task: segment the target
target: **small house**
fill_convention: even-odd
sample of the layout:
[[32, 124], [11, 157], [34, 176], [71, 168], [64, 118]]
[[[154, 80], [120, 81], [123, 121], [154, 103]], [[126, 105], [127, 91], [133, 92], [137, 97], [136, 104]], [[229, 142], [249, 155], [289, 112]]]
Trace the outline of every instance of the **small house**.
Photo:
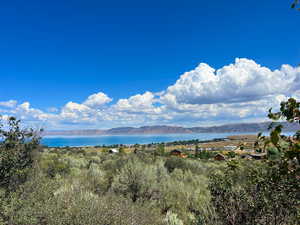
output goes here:
[[181, 150], [172, 150], [170, 153], [170, 155], [177, 156], [183, 158], [187, 158], [188, 156], [180, 151]]
[[222, 161], [226, 160], [225, 156], [223, 154], [219, 153], [214, 157], [214, 160], [221, 161]]
[[179, 150], [175, 150], [177, 149], [173, 150], [170, 152], [170, 155], [179, 156], [183, 153]]

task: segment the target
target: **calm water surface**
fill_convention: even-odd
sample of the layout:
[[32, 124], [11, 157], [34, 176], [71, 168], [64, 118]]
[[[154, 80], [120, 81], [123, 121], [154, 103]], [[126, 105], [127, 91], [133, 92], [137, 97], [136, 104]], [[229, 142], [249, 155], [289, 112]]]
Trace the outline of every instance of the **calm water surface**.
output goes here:
[[196, 139], [203, 140], [210, 140], [216, 138], [224, 138], [230, 135], [247, 134], [258, 134], [256, 133], [199, 133], [195, 134], [170, 134], [148, 135], [127, 135], [105, 136], [50, 136], [42, 138], [42, 144], [53, 147], [72, 146], [89, 146], [102, 145], [125, 144], [145, 144], [163, 142], [170, 142], [175, 141]]

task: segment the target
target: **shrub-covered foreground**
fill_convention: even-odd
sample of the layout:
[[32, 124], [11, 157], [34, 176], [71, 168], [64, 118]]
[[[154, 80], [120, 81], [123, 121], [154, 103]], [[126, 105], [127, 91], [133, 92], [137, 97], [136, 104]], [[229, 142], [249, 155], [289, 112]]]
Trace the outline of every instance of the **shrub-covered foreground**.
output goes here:
[[[243, 160], [233, 160], [226, 162], [216, 162], [204, 160], [187, 158], [180, 158], [140, 152], [129, 154], [112, 154], [101, 152], [91, 152], [54, 149], [42, 149], [39, 145], [39, 138], [31, 131], [22, 130], [16, 118], [11, 118], [5, 129], [0, 127], [0, 202], [0, 225], [54, 225], [58, 224], [69, 225], [163, 225], [238, 225], [242, 224], [251, 225], [300, 225], [300, 213], [300, 137], [299, 132], [292, 138], [285, 137], [280, 134], [281, 128], [276, 126], [271, 132], [270, 137], [260, 137], [261, 142], [257, 144], [258, 150], [265, 151], [269, 148], [275, 148], [279, 156], [273, 159], [257, 161]], [[299, 103], [292, 100], [282, 104], [281, 113], [274, 114], [270, 113], [269, 117], [284, 118], [291, 122], [300, 121]]]
[[[208, 188], [208, 172], [222, 167], [211, 163], [201, 163], [195, 160], [186, 160], [178, 158], [161, 158], [145, 154], [139, 155], [110, 155], [106, 153], [80, 154], [69, 152], [62, 154], [58, 152], [44, 152], [39, 154], [39, 157], [26, 182], [20, 185], [16, 191], [8, 193], [3, 190], [1, 202], [2, 220], [10, 224], [103, 224], [135, 224], [139, 225], [162, 224], [200, 224], [205, 221], [209, 222], [215, 214], [211, 205], [210, 196]], [[169, 172], [170, 166], [175, 169]]]
[[73, 151], [62, 153], [58, 151], [38, 153], [25, 182], [19, 185], [15, 191], [8, 191], [4, 188], [1, 189], [0, 200], [2, 224], [36, 225], [41, 224], [82, 224], [91, 225], [100, 224], [125, 225], [134, 224], [141, 225], [164, 224], [168, 225], [195, 224], [298, 224], [299, 214], [299, 188], [299, 183], [291, 182], [286, 184], [287, 180], [272, 180], [276, 171], [270, 171], [265, 163], [249, 161], [232, 161], [228, 164], [220, 162], [208, 162], [190, 159], [158, 157], [147, 154], [135, 154], [115, 155], [104, 153], [96, 153], [84, 154], [72, 152]]

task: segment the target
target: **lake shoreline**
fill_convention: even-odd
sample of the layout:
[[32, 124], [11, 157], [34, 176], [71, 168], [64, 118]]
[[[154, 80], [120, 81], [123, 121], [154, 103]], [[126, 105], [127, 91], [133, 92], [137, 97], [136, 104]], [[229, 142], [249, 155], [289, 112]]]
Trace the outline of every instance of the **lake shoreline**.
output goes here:
[[[198, 140], [202, 142], [204, 141], [208, 142], [217, 139], [224, 139], [230, 136], [249, 135], [256, 135], [259, 133], [250, 132], [252, 133], [209, 133], [187, 134], [175, 134], [153, 135], [120, 135], [98, 136], [55, 136], [46, 137], [42, 138], [41, 144], [46, 146], [53, 147], [63, 147], [67, 146], [72, 147], [97, 146], [121, 145], [147, 144], [158, 143], [165, 143], [177, 141]], [[292, 135], [292, 132], [284, 132], [285, 135]], [[264, 135], [268, 135], [268, 132], [265, 132]]]

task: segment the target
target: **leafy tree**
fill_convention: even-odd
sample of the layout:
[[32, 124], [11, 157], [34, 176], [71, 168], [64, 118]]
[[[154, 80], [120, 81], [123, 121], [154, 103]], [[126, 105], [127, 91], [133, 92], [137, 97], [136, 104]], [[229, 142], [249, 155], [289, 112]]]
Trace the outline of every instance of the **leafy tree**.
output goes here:
[[195, 157], [198, 157], [199, 152], [199, 148], [198, 144], [196, 144], [195, 151]]
[[[281, 168], [287, 173], [293, 173], [296, 177], [300, 175], [300, 168], [299, 164], [300, 160], [300, 135], [299, 137], [300, 130], [300, 126], [298, 131], [291, 137], [287, 137], [281, 134], [282, 128], [281, 124], [274, 127], [270, 126], [270, 137], [260, 137], [264, 142], [264, 146], [270, 145], [275, 147], [281, 155], [281, 159], [278, 163]], [[287, 101], [281, 103], [280, 112], [273, 113], [271, 108], [269, 111], [268, 117], [274, 121], [281, 120], [285, 120], [291, 123], [297, 123], [300, 125], [300, 102], [293, 98], [291, 98]]]
[[203, 159], [208, 159], [213, 158], [216, 154], [216, 152], [215, 152], [204, 150], [200, 151], [199, 151], [197, 155], [198, 158]]
[[0, 128], [0, 186], [8, 190], [14, 190], [17, 186], [25, 181], [30, 168], [32, 167], [34, 159], [34, 153], [37, 149], [39, 145], [40, 140], [39, 133], [31, 129], [27, 130], [21, 128], [20, 124], [20, 120], [18, 120], [14, 117], [10, 117], [6, 124], [0, 123]]
[[144, 152], [146, 149], [146, 145], [142, 145], [142, 149], [140, 149]]
[[125, 152], [124, 147], [120, 147], [119, 150], [120, 155], [121, 154], [125, 154]]
[[240, 143], [239, 146], [240, 150], [244, 150], [244, 148], [245, 148], [243, 143]]
[[165, 153], [165, 149], [164, 144], [159, 144], [156, 149], [156, 154], [159, 155], [164, 155]]
[[227, 156], [230, 158], [235, 158], [237, 154], [234, 152], [231, 151], [227, 153]]

